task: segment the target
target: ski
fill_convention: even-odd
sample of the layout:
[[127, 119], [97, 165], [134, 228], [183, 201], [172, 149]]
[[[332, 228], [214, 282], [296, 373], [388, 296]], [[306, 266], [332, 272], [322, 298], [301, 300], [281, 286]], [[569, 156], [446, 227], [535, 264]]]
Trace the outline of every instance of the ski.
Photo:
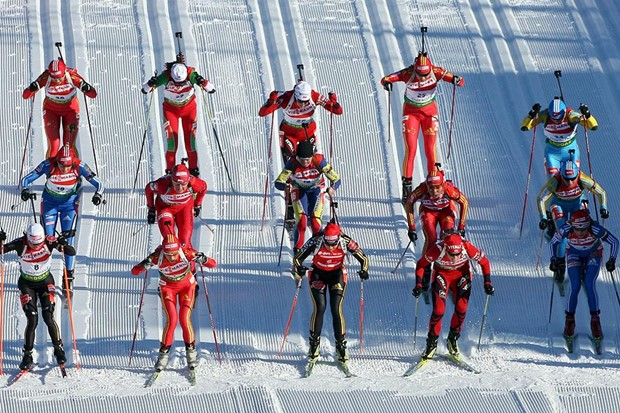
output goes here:
[[602, 341], [603, 337], [596, 337], [590, 336], [590, 339], [594, 348], [594, 350], [597, 355], [601, 355], [602, 353]]
[[566, 348], [568, 353], [573, 353], [574, 349], [575, 335], [569, 336], [565, 335], [562, 337], [564, 337], [566, 344]]
[[413, 363], [409, 368], [403, 375], [403, 377], [407, 377], [410, 376], [419, 370], [424, 366], [426, 365], [429, 360], [432, 360], [429, 358], [421, 358], [417, 363]]
[[356, 375], [351, 372], [347, 361], [338, 361], [338, 366], [343, 373], [345, 374], [346, 378], [347, 378], [356, 377], [354, 376]]
[[7, 381], [7, 387], [12, 385], [15, 383], [30, 372], [32, 370], [30, 369], [23, 369], [25, 370], [21, 370], [15, 375]]
[[465, 361], [463, 359], [459, 354], [451, 355], [453, 354], [439, 354], [440, 357], [452, 363], [453, 364], [473, 373], [478, 374], [482, 372], [476, 368]]
[[196, 385], [196, 375], [195, 368], [191, 368], [190, 366], [188, 374], [188, 379], [191, 385], [194, 386]]
[[311, 358], [308, 362], [306, 366], [305, 375], [305, 377], [309, 377], [312, 373], [314, 367], [318, 359], [318, 357], [314, 357], [316, 358]]
[[155, 370], [157, 371], [153, 372], [147, 381], [145, 385], [145, 389], [147, 387], [151, 387], [155, 382], [159, 376], [162, 370]]

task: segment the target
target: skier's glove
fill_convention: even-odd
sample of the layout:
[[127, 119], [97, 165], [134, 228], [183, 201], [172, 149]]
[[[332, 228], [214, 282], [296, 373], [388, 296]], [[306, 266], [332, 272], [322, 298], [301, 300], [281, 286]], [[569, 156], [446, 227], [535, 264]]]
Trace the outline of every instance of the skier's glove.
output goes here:
[[154, 224], [156, 221], [156, 212], [155, 208], [149, 208], [147, 216], [147, 220], [148, 224]]
[[383, 87], [386, 91], [391, 92], [393, 87], [393, 86], [392, 82], [386, 81], [384, 81], [383, 83], [382, 81]]
[[605, 208], [601, 208], [600, 211], [601, 217], [602, 219], [606, 219], [609, 218], [609, 213], [607, 209]]
[[464, 78], [460, 77], [461, 76], [454, 75], [452, 83], [457, 86], [461, 87], [464, 86]]
[[136, 275], [136, 276], [149, 269], [152, 265], [148, 260], [144, 260], [140, 263], [135, 265], [131, 270], [132, 275]]
[[84, 81], [84, 83], [83, 81], [80, 87], [80, 90], [85, 93], [91, 92], [93, 89], [93, 87], [91, 85]]
[[299, 266], [297, 266], [295, 270], [296, 274], [301, 278], [303, 278], [306, 274], [308, 270], [308, 267], [301, 265]]
[[494, 293], [494, 288], [491, 282], [485, 282], [484, 285], [484, 290], [487, 295], [493, 295]]
[[457, 231], [460, 236], [464, 238], [466, 234], [466, 233], [465, 229], [460, 229]]
[[103, 199], [101, 194], [97, 192], [96, 191], [92, 198], [92, 203], [96, 206], [100, 205], [101, 204]]
[[201, 264], [203, 264], [208, 261], [208, 257], [203, 253], [202, 252], [198, 252], [195, 257], [195, 261]]
[[61, 236], [65, 238], [70, 238], [75, 236], [75, 229], [71, 229], [71, 230], [62, 231]]
[[581, 105], [580, 103], [579, 109], [582, 115], [587, 119], [591, 117], [591, 114], [587, 105], [582, 103]]
[[329, 99], [332, 104], [332, 105], [336, 105], [338, 102], [337, 98], [337, 94], [334, 92], [329, 92], [328, 95]]
[[153, 87], [156, 85], [157, 81], [157, 77], [156, 76], [152, 76], [147, 83], [148, 86], [152, 88]]
[[552, 258], [550, 264], [549, 269], [555, 273], [564, 274], [566, 270], [566, 264], [564, 258]]
[[204, 89], [207, 93], [212, 94], [216, 92], [216, 90], [213, 84], [207, 80], [206, 79], [202, 85], [203, 91]]
[[[539, 103], [535, 103], [532, 107], [532, 109], [529, 113], [528, 116], [532, 119], [534, 119], [538, 114], [541, 108], [541, 106]], [[528, 128], [524, 129], [527, 130], [527, 129]]]
[[58, 245], [63, 246], [69, 245], [67, 239], [63, 236], [62, 235], [56, 239]]
[[33, 92], [35, 92], [39, 90], [39, 86], [38, 82], [34, 81], [29, 85], [28, 89]]
[[615, 269], [615, 258], [610, 258], [606, 263], [606, 268], [609, 272], [613, 272]]
[[1, 230], [0, 231], [0, 242], [2, 242], [6, 241], [7, 237], [7, 235], [5, 231]]
[[194, 216], [194, 217], [198, 217], [199, 216], [201, 212], [201, 208], [203, 208], [199, 205], [197, 206], [195, 206], [193, 210]]
[[418, 282], [415, 287], [412, 291], [412, 295], [417, 298], [421, 295], [423, 288], [421, 282]]
[[279, 95], [278, 91], [275, 91], [275, 90], [270, 93], [267, 103], [269, 106], [272, 105], [276, 104], [277, 99], [278, 101]]
[[417, 241], [418, 237], [416, 231], [412, 229], [409, 229], [408, 232], [408, 236], [411, 242], [415, 243]]
[[547, 219], [543, 218], [544, 219], [541, 219], [539, 223], [539, 227], [541, 230], [545, 230], [547, 228], [548, 224]]
[[26, 188], [21, 191], [21, 197], [22, 201], [26, 201], [31, 198], [31, 194], [28, 188]]
[[361, 270], [357, 272], [359, 273], [358, 274], [360, 278], [360, 279], [364, 280], [368, 280], [369, 276], [369, 273], [365, 270]]

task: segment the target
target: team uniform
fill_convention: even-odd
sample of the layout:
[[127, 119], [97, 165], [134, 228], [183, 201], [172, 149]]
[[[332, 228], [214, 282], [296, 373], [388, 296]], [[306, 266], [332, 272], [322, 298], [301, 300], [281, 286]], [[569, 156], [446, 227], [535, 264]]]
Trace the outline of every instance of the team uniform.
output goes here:
[[570, 158], [570, 151], [573, 150], [574, 154], [572, 157], [579, 166], [580, 162], [580, 154], [579, 147], [576, 140], [576, 136], [580, 125], [590, 130], [597, 130], [598, 124], [594, 116], [589, 113], [588, 107], [582, 104], [583, 113], [574, 110], [565, 106], [564, 102], [557, 98], [550, 103], [549, 108], [543, 110], [539, 112], [540, 105], [536, 104], [521, 124], [521, 131], [527, 131], [539, 124], [545, 126], [543, 130], [546, 140], [544, 153], [546, 174], [551, 177], [560, 171], [561, 162]]
[[205, 181], [192, 175], [185, 165], [179, 164], [174, 167], [170, 175], [166, 175], [148, 184], [145, 189], [147, 205], [149, 212], [148, 221], [150, 225], [157, 221], [159, 229], [163, 237], [169, 234], [175, 234], [175, 224], [178, 231], [178, 237], [183, 246], [191, 247], [191, 240], [193, 232], [194, 217], [199, 215], [207, 189], [207, 185]]
[[[179, 240], [173, 235], [166, 235], [163, 244], [140, 263], [134, 266], [131, 271], [133, 275], [138, 275], [156, 265], [159, 273], [159, 286], [162, 305], [166, 318], [166, 323], [164, 327], [161, 342], [160, 355], [164, 354], [165, 363], [155, 367], [160, 369], [166, 366], [170, 348], [174, 341], [174, 333], [177, 323], [180, 323], [183, 333], [183, 338], [186, 348], [187, 363], [191, 367], [195, 367], [197, 363], [196, 356], [195, 337], [191, 319], [196, 294], [197, 282], [195, 276], [195, 261], [209, 268], [215, 268], [217, 263], [214, 259], [205, 256], [189, 247], [183, 247], [179, 245]], [[158, 364], [162, 360], [158, 359]]]
[[78, 134], [80, 110], [77, 95], [78, 89], [87, 96], [94, 99], [97, 95], [97, 91], [78, 73], [76, 69], [68, 68], [62, 60], [53, 60], [44, 72], [24, 90], [22, 95], [24, 99], [29, 99], [35, 95], [39, 89], [44, 88], [45, 96], [43, 103], [43, 117], [48, 144], [46, 158], [55, 157], [60, 147], [60, 131], [62, 128], [62, 144], [71, 146], [76, 151], [75, 142]]
[[[268, 100], [259, 110], [259, 116], [264, 117], [274, 112], [278, 109], [282, 109], [284, 117], [279, 128], [280, 147], [284, 163], [296, 155], [298, 142], [308, 140], [316, 146], [318, 143], [316, 133], [316, 124], [314, 118], [315, 110], [319, 106], [336, 115], [341, 115], [343, 110], [337, 99], [336, 94], [330, 93], [327, 97], [312, 89], [307, 82], [300, 81], [293, 90], [282, 92], [272, 91]], [[304, 131], [303, 125], [307, 125]]]
[[183, 63], [168, 64], [166, 70], [143, 85], [142, 92], [146, 94], [161, 86], [164, 86], [163, 114], [165, 119], [164, 128], [166, 135], [166, 150], [165, 157], [167, 174], [171, 171], [176, 162], [176, 154], [178, 147], [179, 121], [182, 127], [185, 147], [187, 153], [189, 169], [194, 176], [199, 176], [198, 159], [196, 148], [196, 127], [197, 109], [194, 85], [198, 85], [211, 94], [215, 92], [213, 84], [197, 73], [193, 67], [187, 66]]
[[[564, 335], [569, 337], [574, 335], [575, 321], [575, 313], [582, 282], [586, 290], [591, 318], [591, 328], [593, 337], [600, 339], [603, 335], [599, 319], [600, 310], [596, 284], [600, 269], [603, 252], [603, 242], [610, 244], [610, 254], [606, 266], [609, 272], [613, 272], [618, 252], [619, 240], [606, 229], [597, 223], [591, 220], [587, 210], [580, 210], [573, 214], [570, 221], [560, 228], [555, 234], [550, 243], [551, 271], [564, 273], [567, 266], [571, 288], [569, 297], [566, 304], [566, 318]], [[566, 263], [564, 259], [564, 251], [562, 245], [566, 240]]]
[[415, 297], [419, 296], [422, 290], [423, 275], [426, 267], [433, 263], [432, 286], [432, 293], [433, 311], [429, 323], [429, 329], [426, 349], [422, 357], [432, 358], [435, 352], [445, 310], [446, 298], [451, 293], [454, 303], [454, 311], [450, 324], [450, 331], [448, 337], [448, 348], [450, 353], [455, 354], [459, 352], [457, 342], [460, 335], [467, 311], [473, 277], [470, 265], [470, 259], [476, 261], [481, 267], [484, 279], [484, 290], [489, 295], [495, 293], [490, 278], [491, 269], [488, 257], [470, 242], [464, 239], [458, 234], [451, 234], [438, 243], [432, 246], [428, 250], [416, 264], [416, 286], [412, 292]]
[[383, 77], [380, 82], [386, 90], [391, 90], [391, 84], [395, 82], [405, 82], [406, 86], [404, 97], [402, 124], [402, 133], [405, 145], [405, 152], [402, 167], [403, 194], [402, 199], [403, 204], [411, 191], [411, 185], [415, 159], [417, 151], [418, 134], [421, 128], [424, 141], [424, 147], [428, 174], [432, 171], [437, 160], [436, 143], [439, 128], [438, 111], [436, 100], [436, 88], [440, 80], [460, 86], [464, 86], [464, 79], [440, 67], [433, 65], [426, 55], [419, 54], [413, 65]]
[[323, 231], [309, 239], [303, 247], [296, 254], [293, 260], [296, 278], [303, 277], [308, 269], [302, 266], [303, 261], [313, 253], [312, 266], [307, 272], [313, 304], [313, 310], [310, 323], [310, 347], [309, 356], [313, 358], [318, 357], [320, 340], [323, 323], [323, 318], [327, 304], [327, 292], [329, 289], [329, 299], [338, 356], [341, 361], [346, 361], [348, 357], [345, 338], [346, 334], [346, 327], [342, 308], [347, 284], [347, 269], [343, 262], [348, 251], [359, 261], [361, 266], [360, 277], [364, 280], [368, 278], [368, 259], [363, 251], [355, 241], [341, 231], [340, 227], [334, 223], [329, 223]]

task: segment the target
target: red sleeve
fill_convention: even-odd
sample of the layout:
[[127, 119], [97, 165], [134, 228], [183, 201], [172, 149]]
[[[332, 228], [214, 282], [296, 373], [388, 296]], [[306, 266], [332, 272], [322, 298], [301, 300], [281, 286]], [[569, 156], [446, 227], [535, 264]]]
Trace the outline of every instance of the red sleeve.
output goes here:
[[400, 81], [405, 82], [409, 81], [409, 80], [413, 75], [413, 66], [409, 66], [409, 67], [402, 69], [399, 71], [388, 75], [384, 77], [381, 82], [383, 86], [385, 81], [393, 83]]
[[155, 203], [156, 195], [163, 193], [170, 183], [170, 177], [162, 177], [155, 181], [151, 181], [145, 188], [145, 192], [147, 203], [148, 208], [155, 208]]
[[464, 240], [464, 246], [467, 253], [469, 257], [474, 260], [481, 266], [482, 272], [484, 276], [489, 275], [491, 271], [490, 264], [488, 259], [483, 252], [473, 245], [471, 242]]
[[197, 251], [192, 248], [186, 247], [182, 247], [183, 252], [188, 260], [192, 260], [196, 257]]
[[266, 104], [260, 107], [259, 112], [258, 111], [259, 116], [263, 117], [268, 115], [276, 111], [279, 107], [280, 106], [276, 103], [277, 104], [268, 105]]
[[452, 83], [455, 75], [452, 73], [440, 67], [434, 67], [433, 69], [436, 77], [438, 80], [442, 80], [449, 83]]
[[204, 180], [194, 177], [190, 177], [190, 183], [192, 190], [196, 193], [196, 197], [194, 201], [194, 206], [201, 206], [207, 191], [207, 184]]
[[424, 269], [438, 258], [441, 252], [441, 251], [437, 245], [432, 245], [427, 251], [421, 258], [421, 259], [417, 261], [415, 270], [416, 278], [422, 278], [424, 274]]
[[272, 105], [267, 106], [263, 105], [259, 110], [259, 116], [263, 117], [268, 115], [280, 108], [285, 108], [290, 100], [294, 92], [292, 89], [283, 93], [277, 101]]

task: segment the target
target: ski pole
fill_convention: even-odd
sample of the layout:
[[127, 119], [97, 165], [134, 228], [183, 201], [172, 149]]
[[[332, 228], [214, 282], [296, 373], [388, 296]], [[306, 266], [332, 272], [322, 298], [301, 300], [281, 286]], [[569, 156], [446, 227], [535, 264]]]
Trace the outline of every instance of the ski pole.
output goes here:
[[392, 86], [391, 83], [388, 87], [387, 93], [388, 103], [388, 114], [387, 118], [388, 128], [388, 144], [391, 140], [391, 96]]
[[620, 306], [620, 297], [613, 273], [614, 272], [611, 272], [609, 273], [612, 280], [612, 283], [614, 287], [616, 297], [619, 304]]
[[[584, 132], [584, 135], [586, 143], [586, 147], [589, 169], [589, 173], [591, 178], [594, 179], [590, 154], [590, 148], [587, 128], [586, 125], [586, 120], [584, 115], [582, 115]], [[596, 220], [598, 221], [599, 217], [599, 213], [597, 204], [597, 200], [596, 195], [593, 194], [594, 205], [596, 214]]]
[[222, 161], [229, 181], [233, 192], [236, 192], [234, 188], [231, 176], [225, 160], [219, 138], [213, 119], [210, 107], [207, 102], [205, 96], [205, 92], [206, 91], [202, 90], [203, 102], [206, 109], [208, 119], [211, 124], [214, 137], [216, 141]]
[[539, 244], [537, 256], [536, 265], [536, 271], [538, 271], [540, 263], [542, 253], [542, 249], [544, 234], [544, 230], [541, 230], [541, 234]]
[[269, 147], [267, 156], [266, 169], [266, 173], [264, 189], [263, 206], [262, 218], [261, 225], [261, 232], [263, 229], [265, 220], [267, 196], [269, 180], [269, 166], [271, 157], [273, 137], [273, 132], [275, 116], [273, 113], [271, 116], [271, 122], [269, 136]]
[[31, 103], [30, 110], [29, 119], [27, 127], [26, 136], [22, 158], [19, 177], [18, 182], [18, 188], [21, 189], [21, 181], [23, 176], [23, 172], [25, 160], [26, 153], [29, 140], [31, 127], [33, 116], [34, 103], [36, 94], [33, 97], [29, 99]]
[[417, 336], [418, 315], [418, 313], [419, 295], [418, 297], [417, 295], [415, 303], [414, 318], [414, 333], [413, 344], [413, 348], [414, 352], [416, 350]]
[[214, 230], [199, 214], [198, 217], [202, 223], [203, 224], [214, 234]]
[[483, 312], [483, 316], [481, 321], [481, 325], [478, 342], [477, 347], [478, 351], [480, 349], [481, 339], [486, 319], [488, 306], [490, 297], [490, 295], [487, 295]]
[[182, 34], [182, 32], [175, 32], [175, 37], [177, 40], [177, 56], [176, 56], [178, 64], [179, 63], [184, 63], [184, 57], [182, 52], [181, 51], [180, 39], [183, 37]]
[[144, 223], [144, 224], [140, 226], [137, 230], [132, 233], [132, 236], [134, 236], [140, 232], [144, 229], [149, 225], [148, 223]]
[[302, 283], [302, 278], [300, 278], [297, 284], [296, 290], [291, 308], [286, 326], [283, 338], [278, 355], [280, 358], [282, 355], [282, 353], [285, 342], [288, 335], [292, 319], [297, 302], [298, 297], [301, 289]]
[[91, 142], [92, 149], [94, 161], [95, 163], [95, 172], [98, 176], [99, 175], [98, 164], [96, 153], [94, 138], [89, 112], [89, 108], [87, 99], [85, 97], [84, 102], [87, 117], [87, 121], [89, 130], [89, 134]]
[[[522, 231], [524, 223], [524, 220], [526, 212], [526, 207], [529, 190], [532, 166], [533, 157], [535, 140], [536, 140], [536, 134], [537, 124], [535, 123], [533, 130], [533, 134], [531, 148], [529, 163], [527, 180], [526, 185], [524, 200], [521, 220], [520, 227], [519, 237], [521, 238]], [[536, 114], [536, 118], [538, 118], [538, 114]]]
[[395, 273], [400, 265], [404, 257], [412, 242], [411, 239], [405, 248], [394, 270], [391, 271], [392, 274], [396, 274]]
[[141, 312], [143, 304], [143, 301], [146, 289], [148, 277], [148, 268], [145, 272], [145, 274], [140, 299], [136, 321], [134, 331], [130, 353], [129, 358], [128, 367], [130, 367], [133, 356], [137, 334]]
[[64, 248], [61, 248], [61, 254], [63, 266], [63, 279], [66, 293], [66, 297], [69, 315], [70, 325], [72, 337], [76, 368], [78, 371], [81, 368], [79, 360], [79, 354], [77, 346], [77, 342], [73, 317], [72, 301], [70, 291], [70, 287], [68, 277], [68, 271], [66, 267], [66, 263], [64, 255]]
[[331, 165], [333, 161], [333, 114], [334, 113], [330, 112], [330, 152], [329, 161]]
[[548, 323], [552, 322], [551, 321], [552, 311], [554, 294], [554, 290], [555, 282], [553, 276], [552, 279], [552, 289], [550, 299], [549, 312], [549, 316]]
[[360, 289], [360, 316], [359, 314], [360, 320], [359, 326], [360, 334], [360, 346], [359, 344], [360, 349], [359, 350], [360, 354], [362, 354], [363, 348], [363, 337], [364, 315], [364, 280], [361, 280]]
[[554, 73], [554, 77], [555, 75], [558, 85], [558, 86], [560, 93], [560, 98], [563, 102], [564, 101], [564, 97], [563, 92], [561, 86], [560, 79], [561, 75], [562, 77], [561, 70], [555, 70]]
[[[5, 282], [5, 256], [4, 239], [0, 243], [0, 375], [4, 375], [3, 368], [3, 346], [4, 340], [3, 336], [4, 322], [3, 324], [4, 316]], [[0, 227], [0, 231], [4, 232], [3, 228]]]
[[452, 101], [451, 106], [451, 111], [449, 128], [448, 143], [447, 159], [450, 159], [451, 149], [452, 133], [453, 127], [453, 123], [455, 108], [455, 106], [456, 84], [453, 83]]
[[[154, 95], [152, 91], [151, 94], [148, 105], [145, 129], [143, 135], [141, 147], [135, 176], [132, 190], [132, 194], [135, 190], [136, 184], [137, 183], [138, 175], [141, 163], [141, 160], [145, 144], [147, 134], [148, 130], [150, 117], [151, 113], [151, 108]], [[157, 71], [155, 71], [153, 76], [157, 76]]]
[[203, 286], [205, 294], [210, 320], [214, 341], [218, 357], [218, 360], [221, 365], [222, 362], [221, 355], [217, 337], [216, 331], [213, 314], [211, 309], [209, 297], [204, 272], [202, 264], [200, 264]]
[[337, 210], [338, 206], [338, 202], [336, 201], [335, 200], [335, 196], [329, 195], [329, 191], [328, 193], [330, 202], [330, 207], [331, 217], [337, 225], [340, 225], [336, 210]]
[[18, 207], [25, 202], [26, 202], [30, 199], [29, 198], [25, 200], [20, 199], [18, 202], [18, 203], [11, 205], [10, 209], [13, 211]]
[[[280, 244], [278, 262], [278, 267], [280, 266], [281, 258], [282, 254], [283, 246], [284, 235], [286, 227], [286, 211], [285, 214], [283, 221], [283, 225]], [[285, 190], [285, 208], [287, 208], [290, 197], [290, 192], [289, 190]]]
[[35, 209], [34, 201], [36, 198], [36, 193], [32, 193], [30, 196], [30, 200], [33, 214], [33, 218], [35, 223], [37, 222], [36, 207]]

